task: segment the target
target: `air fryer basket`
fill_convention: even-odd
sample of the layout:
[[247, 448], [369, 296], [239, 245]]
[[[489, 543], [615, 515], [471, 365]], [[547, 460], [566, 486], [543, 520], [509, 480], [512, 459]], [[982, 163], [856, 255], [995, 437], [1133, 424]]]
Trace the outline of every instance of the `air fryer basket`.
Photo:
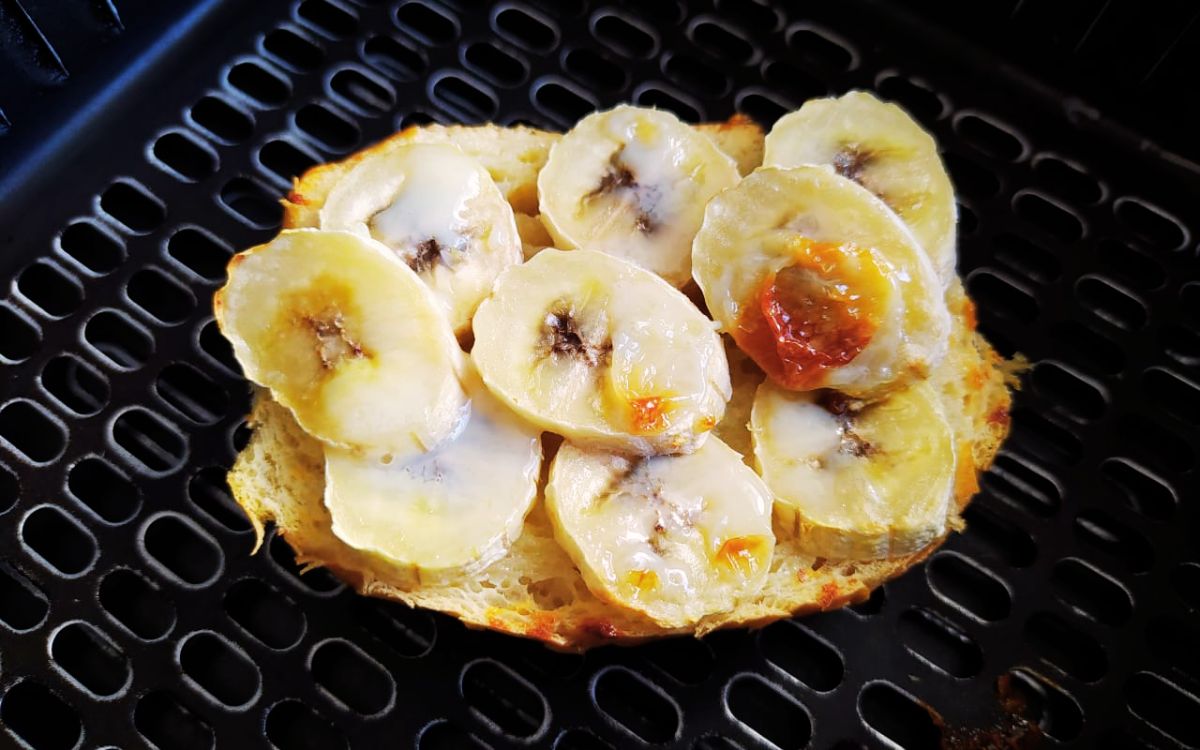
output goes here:
[[[1200, 531], [1194, 473], [1200, 442], [1200, 274], [1195, 235], [1200, 178], [1179, 121], [1162, 121], [1163, 150], [1137, 135], [1152, 117], [1109, 119], [1052, 87], [1072, 84], [1061, 69], [1035, 79], [954, 32], [880, 2], [762, 4], [754, 0], [591, 2], [433, 0], [129, 3], [2, 0], [0, 13], [0, 272], [12, 282], [0, 304], [0, 745], [41, 748], [382, 747], [728, 748], [991, 747], [1010, 737], [1055, 748], [1200, 746]], [[231, 253], [272, 236], [291, 177], [412, 123], [497, 121], [564, 129], [587, 111], [625, 101], [667, 108], [694, 122], [746, 111], [765, 125], [808, 98], [859, 87], [900, 102], [937, 136], [960, 196], [960, 269], [978, 303], [980, 326], [1005, 354], [1023, 353], [1033, 364], [1014, 408], [1013, 433], [966, 515], [969, 527], [923, 564], [850, 609], [740, 632], [569, 656], [391, 603], [357, 597], [323, 571], [300, 573], [285, 542], [273, 537], [252, 557], [253, 532], [228, 495], [223, 475], [247, 437], [248, 389], [213, 322], [209, 303]], [[1172, 47], [1131, 57], [1152, 74], [1178, 72], [1181, 53]], [[1180, 43], [1197, 39], [1195, 9], [1163, 2]], [[986, 13], [1031, 11], [1051, 2], [979, 3]], [[1101, 19], [1134, 3], [1091, 3]]]

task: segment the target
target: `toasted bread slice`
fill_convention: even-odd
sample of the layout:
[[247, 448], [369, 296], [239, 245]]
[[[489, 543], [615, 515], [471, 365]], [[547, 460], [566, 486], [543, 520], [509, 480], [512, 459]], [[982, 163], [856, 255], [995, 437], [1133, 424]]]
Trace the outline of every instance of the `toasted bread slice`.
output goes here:
[[[665, 635], [693, 632], [698, 636], [723, 627], [758, 626], [793, 615], [833, 609], [864, 600], [874, 588], [926, 558], [942, 540], [904, 558], [863, 561], [828, 561], [801, 553], [792, 540], [780, 539], [765, 587], [729, 611], [705, 617], [692, 628], [667, 630], [644, 618], [601, 601], [591, 593], [564, 550], [557, 544], [540, 500], [526, 520], [523, 531], [505, 557], [474, 576], [442, 584], [406, 588], [386, 561], [348, 546], [332, 534], [330, 516], [324, 505], [324, 459], [322, 445], [299, 428], [290, 413], [263, 392], [257, 394], [251, 419], [256, 431], [228, 477], [234, 497], [248, 514], [260, 544], [270, 522], [288, 542], [302, 565], [328, 567], [360, 592], [446, 612], [471, 625], [537, 639], [559, 649], [580, 650], [603, 643], [629, 643]], [[957, 478], [958, 504], [951, 509], [948, 528], [961, 529], [960, 510], [978, 488], [977, 473], [989, 465], [1008, 429], [1009, 390], [1003, 359], [975, 332], [968, 314], [957, 314], [952, 356], [934, 378], [956, 432], [960, 455], [970, 455]], [[967, 298], [957, 289], [951, 292], [958, 311], [969, 311]], [[547, 436], [548, 453], [555, 448], [553, 436]]]

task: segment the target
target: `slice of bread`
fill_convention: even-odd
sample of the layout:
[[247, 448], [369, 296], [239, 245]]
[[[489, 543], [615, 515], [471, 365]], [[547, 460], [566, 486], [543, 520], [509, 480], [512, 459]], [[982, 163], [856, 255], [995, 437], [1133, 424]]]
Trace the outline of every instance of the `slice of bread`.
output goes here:
[[[498, 630], [540, 640], [556, 648], [580, 650], [603, 643], [632, 642], [674, 633], [694, 632], [697, 636], [723, 627], [756, 626], [798, 614], [833, 609], [866, 599], [874, 588], [922, 560], [937, 547], [937, 543], [907, 558], [865, 561], [828, 561], [801, 553], [792, 540], [780, 539], [765, 589], [743, 600], [731, 611], [707, 616], [692, 629], [666, 630], [648, 620], [599, 599], [589, 591], [575, 566], [556, 542], [540, 501], [527, 518], [522, 533], [505, 557], [474, 576], [442, 584], [403, 588], [384, 559], [348, 547], [332, 534], [330, 516], [323, 503], [324, 477], [322, 445], [299, 428], [291, 414], [262, 391], [256, 395], [251, 421], [256, 431], [229, 475], [230, 488], [254, 526], [260, 544], [270, 522], [295, 550], [302, 566], [326, 566], [360, 592], [446, 612], [473, 626]], [[962, 529], [959, 511], [977, 488], [977, 472], [987, 468], [1006, 432], [1010, 399], [1001, 358], [971, 328], [967, 316], [959, 315], [953, 345], [954, 352], [937, 375], [944, 405], [958, 436], [960, 453], [973, 456], [959, 481], [959, 503], [951, 508], [948, 529]], [[553, 436], [547, 436], [547, 468], [556, 445]]]

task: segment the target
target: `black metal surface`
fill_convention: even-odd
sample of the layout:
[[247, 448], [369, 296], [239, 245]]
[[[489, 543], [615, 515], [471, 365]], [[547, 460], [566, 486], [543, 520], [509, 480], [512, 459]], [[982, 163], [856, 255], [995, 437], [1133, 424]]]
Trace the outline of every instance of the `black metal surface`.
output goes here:
[[[1200, 274], [1194, 214], [1200, 183], [1195, 174], [1079, 119], [1064, 94], [998, 68], [990, 57], [914, 18], [871, 1], [770, 8], [748, 0], [611, 4], [498, 2], [244, 3], [211, 1], [193, 5], [116, 80], [71, 94], [72, 113], [34, 137], [29, 116], [0, 137], [0, 273], [13, 281], [0, 305], [0, 743], [52, 748], [120, 746], [329, 748], [510, 746], [691, 748], [929, 746], [1001, 719], [997, 682], [1009, 684], [1051, 748], [1199, 746], [1200, 545], [1195, 473], [1200, 412]], [[866, 87], [901, 102], [938, 136], [961, 197], [961, 269], [978, 301], [981, 326], [1006, 354], [1020, 350], [1036, 363], [1016, 404], [1014, 433], [967, 515], [970, 527], [931, 559], [854, 609], [741, 632], [570, 656], [350, 593], [321, 571], [299, 575], [281, 539], [251, 557], [252, 533], [224, 490], [222, 475], [243, 440], [247, 390], [212, 322], [208, 301], [230, 252], [270, 237], [280, 216], [274, 200], [306, 165], [343, 155], [410, 122], [491, 120], [564, 127], [592, 108], [629, 100], [673, 109], [689, 119], [722, 119], [738, 108], [767, 123], [807, 97]]]

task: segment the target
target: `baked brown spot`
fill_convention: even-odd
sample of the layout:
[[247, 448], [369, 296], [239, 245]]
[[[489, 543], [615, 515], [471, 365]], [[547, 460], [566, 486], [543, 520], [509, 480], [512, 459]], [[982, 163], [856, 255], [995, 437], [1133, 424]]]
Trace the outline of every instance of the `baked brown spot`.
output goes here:
[[607, 338], [597, 341], [596, 337], [585, 332], [579, 324], [572, 309], [565, 305], [556, 305], [547, 312], [543, 323], [540, 344], [544, 356], [559, 358], [566, 357], [580, 360], [593, 367], [607, 362], [612, 350], [612, 344]]
[[435, 238], [430, 238], [417, 243], [413, 253], [406, 261], [408, 266], [417, 273], [421, 273], [429, 269], [441, 259], [441, 247]]
[[345, 328], [341, 311], [332, 310], [316, 315], [307, 315], [302, 317], [301, 322], [312, 334], [316, 342], [316, 349], [322, 368], [326, 370], [335, 369], [343, 360], [367, 356], [362, 346], [351, 338]]
[[639, 190], [640, 186], [634, 173], [620, 158], [620, 150], [610, 156], [608, 169], [601, 178], [596, 188], [583, 197], [586, 202], [598, 197], [622, 193], [627, 194], [639, 209], [634, 220], [634, 226], [639, 232], [647, 234], [656, 230], [657, 226], [650, 214], [643, 208]]
[[874, 158], [874, 154], [855, 145], [845, 145], [833, 156], [832, 165], [836, 173], [861, 185], [861, 179], [865, 170], [871, 163]]
[[840, 392], [829, 390], [821, 393], [817, 400], [818, 404], [838, 420], [841, 443], [839, 452], [859, 457], [868, 457], [879, 452], [879, 448], [854, 431], [854, 419], [864, 406], [863, 402], [848, 397]]

